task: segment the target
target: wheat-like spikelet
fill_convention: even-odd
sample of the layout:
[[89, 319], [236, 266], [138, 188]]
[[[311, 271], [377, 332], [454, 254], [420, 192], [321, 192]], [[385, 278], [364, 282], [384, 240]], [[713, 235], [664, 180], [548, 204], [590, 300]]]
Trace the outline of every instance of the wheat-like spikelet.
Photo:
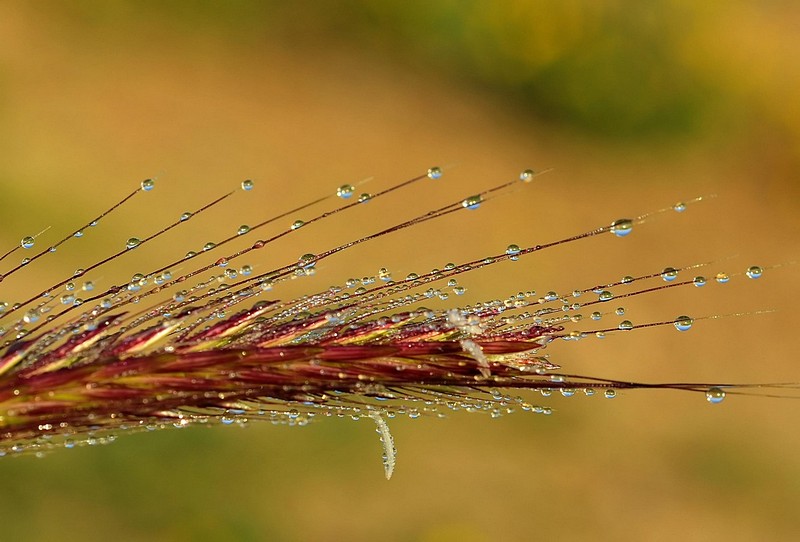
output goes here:
[[[504, 298], [452, 309], [426, 309], [425, 302], [463, 292], [456, 278], [469, 271], [527, 257], [548, 248], [604, 235], [625, 236], [653, 213], [618, 220], [574, 236], [528, 247], [510, 245], [501, 253], [400, 278], [387, 271], [294, 299], [278, 300], [281, 282], [313, 273], [318, 262], [364, 243], [448, 214], [474, 209], [496, 194], [533, 181], [538, 174], [527, 169], [516, 179], [319, 253], [302, 255], [282, 266], [259, 274], [241, 261], [280, 238], [421, 181], [439, 179], [442, 169], [433, 167], [424, 174], [374, 194], [356, 195], [352, 184], [338, 187], [342, 205], [270, 236], [256, 239], [256, 232], [320, 199], [252, 226], [243, 226], [233, 235], [203, 248], [220, 255], [211, 265], [193, 265], [197, 252], [95, 294], [92, 282], [77, 285], [99, 267], [194, 220], [204, 211], [225, 201], [229, 193], [180, 218], [147, 238], [129, 238], [124, 248], [37, 293], [24, 294], [17, 303], [2, 302], [0, 366], [0, 454], [39, 453], [59, 447], [113, 440], [119, 432], [213, 423], [232, 424], [260, 418], [297, 425], [322, 416], [372, 417], [383, 442], [387, 478], [394, 469], [395, 451], [387, 420], [399, 414], [415, 417], [459, 408], [498, 416], [518, 409], [548, 415], [552, 410], [515, 395], [516, 390], [535, 390], [544, 395], [603, 394], [612, 398], [618, 389], [665, 388], [704, 393], [710, 402], [719, 403], [728, 392], [745, 392], [748, 386], [722, 383], [639, 383], [568, 374], [543, 352], [551, 342], [654, 326], [674, 326], [684, 332], [694, 323], [689, 315], [636, 325], [626, 320], [615, 326], [576, 330], [576, 323], [590, 321], [598, 326], [605, 302], [667, 289], [703, 286], [705, 277], [677, 278], [701, 265], [660, 271], [578, 289], [568, 294], [523, 292]], [[0, 277], [7, 278], [55, 251], [155, 184], [150, 178], [135, 191], [52, 246], [10, 268]], [[26, 237], [1, 260], [35, 245], [35, 237]], [[225, 245], [249, 238], [246, 248], [226, 250]], [[758, 279], [764, 269], [752, 265], [745, 274]], [[684, 211], [686, 202], [656, 212]], [[250, 180], [241, 183], [246, 192], [254, 187]], [[730, 277], [720, 273], [715, 279], [722, 283]], [[792, 386], [774, 385], [781, 393]]]

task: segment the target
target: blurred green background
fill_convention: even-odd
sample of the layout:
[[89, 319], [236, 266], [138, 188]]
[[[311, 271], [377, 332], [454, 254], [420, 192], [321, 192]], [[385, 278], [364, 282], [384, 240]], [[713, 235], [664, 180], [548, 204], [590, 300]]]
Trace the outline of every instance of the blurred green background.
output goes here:
[[[671, 266], [714, 261], [707, 274], [791, 262], [798, 257], [800, 136], [798, 5], [793, 2], [419, 1], [337, 2], [0, 2], [0, 203], [2, 247], [51, 225], [50, 241], [120, 198], [146, 177], [158, 175], [158, 189], [103, 225], [103, 233], [2, 284], [1, 297], [15, 300], [170, 220], [253, 177], [258, 189], [209, 217], [205, 226], [136, 253], [157, 263], [196, 248], [214, 232], [226, 232], [332, 191], [341, 184], [375, 176], [364, 188], [373, 192], [437, 164], [451, 166], [441, 182], [369, 207], [283, 244], [254, 264], [266, 267], [346, 240], [513, 177], [526, 167], [556, 169], [526, 190], [489, 202], [475, 214], [454, 216], [356, 250], [275, 294], [285, 298], [388, 267], [399, 275], [502, 251], [507, 244], [545, 242], [700, 195], [719, 195], [683, 216], [656, 218], [625, 240], [599, 238], [466, 278], [468, 301], [498, 297], [526, 289], [569, 291]], [[694, 394], [629, 392], [611, 401], [598, 398], [538, 399], [557, 410], [550, 418], [521, 414], [495, 420], [476, 415], [392, 422], [400, 460], [392, 482], [382, 479], [379, 444], [371, 422], [328, 420], [301, 429], [252, 424], [246, 429], [191, 429], [125, 437], [113, 445], [0, 461], [2, 539], [31, 540], [391, 540], [458, 541], [513, 540], [706, 540], [794, 540], [800, 528], [800, 441], [795, 430], [800, 413], [797, 401], [732, 396], [715, 408]], [[787, 267], [768, 272], [761, 281], [658, 294], [626, 304], [633, 322], [777, 309], [775, 313], [698, 322], [687, 335], [663, 328], [548, 348], [554, 360], [571, 372], [636, 380], [797, 381], [796, 269]], [[123, 258], [94, 277], [98, 285], [115, 283], [153, 265]]]

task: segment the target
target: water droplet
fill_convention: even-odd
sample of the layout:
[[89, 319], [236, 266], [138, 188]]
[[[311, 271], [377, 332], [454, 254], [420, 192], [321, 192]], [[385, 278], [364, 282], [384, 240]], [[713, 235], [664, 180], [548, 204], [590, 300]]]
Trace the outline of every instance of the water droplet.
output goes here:
[[532, 181], [535, 176], [535, 171], [531, 169], [525, 169], [525, 170], [521, 172], [519, 177], [522, 182], [528, 183]]
[[599, 312], [596, 311], [591, 313], [591, 319], [596, 321], [601, 319], [602, 316], [600, 312]]
[[717, 282], [723, 284], [729, 282], [730, 278], [728, 274], [723, 272], [721, 272], [716, 274], [715, 279]]
[[359, 196], [358, 201], [360, 203], [365, 203], [371, 200], [373, 196], [369, 193], [363, 193]]
[[666, 267], [661, 273], [662, 279], [667, 282], [671, 282], [675, 280], [678, 275], [678, 271], [674, 268], [670, 267]]
[[611, 399], [615, 398], [617, 394], [616, 390], [612, 389], [606, 389], [604, 392], [604, 396], [609, 399]]
[[84, 233], [82, 230], [77, 230], [73, 235], [73, 237], [78, 238], [79, 238], [83, 237]]
[[681, 212], [685, 211], [687, 207], [685, 203], [683, 202], [678, 202], [673, 205], [673, 210], [680, 213]]
[[632, 322], [628, 320], [624, 320], [618, 325], [618, 329], [621, 330], [631, 330], [635, 327], [634, 326]]
[[633, 221], [630, 219], [620, 219], [613, 222], [610, 227], [610, 231], [617, 237], [622, 237], [626, 236], [632, 232], [633, 225]]
[[611, 300], [613, 297], [613, 293], [609, 291], [605, 290], [600, 292], [598, 296], [600, 301], [604, 301], [603, 302]]
[[697, 276], [693, 278], [693, 283], [695, 287], [701, 287], [705, 285], [706, 285], [707, 281], [706, 277], [702, 276]]
[[345, 184], [337, 188], [336, 192], [337, 196], [343, 199], [350, 199], [353, 195], [355, 190], [354, 186], [349, 184]]
[[634, 277], [630, 276], [631, 275], [627, 275], [623, 277], [622, 278], [620, 282], [623, 284], [629, 284], [633, 282], [635, 280]]
[[146, 179], [141, 182], [141, 189], [145, 191], [152, 191], [155, 186], [155, 181], [152, 179]]
[[254, 183], [252, 180], [248, 179], [241, 182], [241, 186], [242, 190], [247, 191], [251, 191], [254, 187]]
[[464, 208], [472, 210], [479, 208], [483, 198], [479, 195], [473, 195], [462, 200], [461, 204]]
[[38, 321], [39, 319], [39, 315], [36, 311], [32, 309], [24, 314], [23, 319], [24, 323], [34, 323]]
[[763, 273], [763, 269], [759, 266], [750, 266], [746, 272], [747, 277], [752, 279], [756, 279], [761, 277]]
[[298, 261], [299, 266], [304, 269], [309, 269], [314, 267], [316, 263], [317, 257], [315, 254], [308, 253], [301, 256]]
[[719, 404], [725, 399], [726, 393], [724, 390], [718, 387], [712, 387], [707, 390], [706, 394], [706, 398], [709, 403], [715, 404]]
[[94, 289], [94, 285], [92, 281], [87, 281], [83, 283], [82, 288], [83, 291], [91, 291]]
[[247, 225], [242, 225], [238, 228], [237, 233], [237, 235], [243, 235], [249, 232], [251, 228]]
[[292, 223], [291, 228], [291, 230], [296, 230], [304, 226], [305, 222], [301, 220], [296, 220]]
[[185, 221], [191, 218], [192, 217], [192, 213], [190, 212], [183, 212], [180, 217], [180, 221]]
[[691, 317], [684, 315], [678, 317], [674, 320], [674, 324], [675, 328], [679, 331], [687, 331], [692, 327], [693, 321]]
[[239, 273], [244, 276], [248, 276], [253, 273], [252, 272], [252, 266], [248, 265], [244, 265], [240, 268]]
[[520, 247], [515, 244], [509, 244], [506, 250], [506, 254], [510, 256], [510, 261], [516, 261], [519, 259], [518, 255], [521, 251]]
[[625, 308], [623, 307], [619, 307], [615, 310], [615, 314], [619, 316], [621, 316], [625, 314]]
[[35, 239], [31, 236], [26, 236], [21, 240], [20, 244], [22, 248], [28, 249], [33, 247], [35, 242]]
[[440, 167], [431, 167], [433, 168], [429, 168], [427, 172], [427, 176], [431, 179], [435, 180], [441, 178], [442, 174], [442, 171]]
[[205, 244], [202, 249], [204, 251], [208, 251], [212, 249], [216, 246], [216, 244], [212, 242], [209, 242]]
[[126, 241], [126, 248], [128, 249], [132, 249], [138, 247], [141, 242], [140, 238], [138, 238], [134, 237], [130, 238]]

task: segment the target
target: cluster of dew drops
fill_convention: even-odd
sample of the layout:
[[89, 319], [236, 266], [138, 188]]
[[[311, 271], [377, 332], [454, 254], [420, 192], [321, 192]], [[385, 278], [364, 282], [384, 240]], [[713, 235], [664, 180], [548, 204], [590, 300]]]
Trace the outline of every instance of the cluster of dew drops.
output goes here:
[[[336, 195], [344, 201], [356, 197], [358, 202], [365, 203], [372, 199], [372, 194], [364, 193], [357, 196], [355, 187], [351, 184], [345, 184], [336, 188]], [[635, 221], [630, 219], [621, 219], [613, 222], [608, 229], [616, 237], [625, 237], [633, 231]], [[76, 294], [77, 287], [74, 282], [67, 282], [64, 286], [66, 291], [59, 299], [62, 305], [79, 305], [83, 302]], [[680, 331], [687, 331], [693, 326], [693, 318], [682, 314], [674, 320], [674, 327]], [[717, 386], [709, 389], [706, 395], [708, 401], [715, 404], [721, 402], [725, 397], [725, 391]], [[483, 200], [479, 194], [462, 199], [461, 205], [465, 208], [472, 210], [479, 208]], [[300, 268], [310, 273], [317, 257], [313, 254], [304, 254], [299, 259]], [[519, 245], [509, 244], [505, 251], [511, 261], [517, 261], [523, 249]], [[668, 266], [661, 274], [662, 279], [667, 282], [675, 281], [679, 271]], [[30, 250], [35, 246], [36, 236], [28, 236], [21, 238], [20, 245], [21, 249]], [[22, 321], [29, 324], [38, 321], [40, 310], [29, 310], [23, 316]], [[758, 266], [752, 266], [744, 273], [748, 278], [756, 279], [762, 276], [764, 270]], [[610, 301], [615, 297], [611, 291], [604, 289], [595, 292], [598, 296], [599, 301]], [[137, 237], [130, 237], [125, 242], [125, 248], [129, 250], [137, 248], [143, 241]], [[536, 174], [533, 170], [527, 169], [520, 174], [520, 181], [530, 183]], [[146, 192], [152, 191], [156, 185], [154, 179], [147, 179], [141, 182], [141, 189]], [[465, 288], [458, 285], [454, 278], [447, 283], [456, 295], [464, 294]], [[442, 175], [442, 168], [435, 167], [428, 169], [427, 176], [431, 179], [439, 179]], [[246, 192], [252, 191], [256, 183], [248, 179], [241, 182], [241, 189]], [[722, 285], [730, 280], [730, 275], [720, 272], [713, 279]], [[630, 330], [636, 326], [629, 320], [624, 320], [617, 325], [620, 330]], [[704, 276], [696, 276], [692, 282], [697, 287], [703, 287], [708, 281]], [[560, 297], [554, 292], [549, 292], [542, 298], [546, 302], [555, 301]], [[675, 204], [672, 208], [675, 212], [683, 213], [688, 206], [683, 202]], [[88, 293], [95, 288], [91, 281], [85, 281], [80, 289]], [[298, 219], [291, 223], [290, 229], [295, 230], [305, 225], [304, 221]], [[167, 271], [156, 277], [156, 282], [169, 280], [172, 276]], [[251, 265], [244, 265], [239, 271], [245, 277], [253, 271]], [[242, 224], [237, 230], [237, 235], [244, 235], [250, 231], [250, 227]], [[137, 273], [130, 284], [140, 284], [144, 276]], [[574, 332], [563, 338], [568, 340], [580, 338], [581, 332]], [[226, 278], [236, 278], [237, 272], [229, 268], [225, 273]], [[186, 295], [186, 291], [181, 291], [174, 295], [175, 301], [181, 301]], [[602, 312], [596, 311], [590, 314], [591, 320], [599, 320], [602, 316]], [[0, 301], [0, 315], [10, 306], [6, 301]], [[186, 212], [180, 216], [181, 222], [190, 219], [193, 214]], [[215, 247], [214, 243], [209, 242], [204, 245], [202, 250], [206, 251]], [[634, 281], [633, 277], [624, 277], [619, 283], [624, 284]], [[612, 388], [606, 391], [607, 397], [612, 397], [616, 394]], [[614, 313], [620, 316], [624, 314], [624, 308], [619, 307]], [[570, 304], [569, 310], [580, 308], [580, 304]], [[74, 237], [82, 237], [84, 233], [80, 230], [74, 233]], [[194, 257], [197, 253], [192, 251], [186, 254], [186, 258]], [[75, 273], [75, 277], [83, 275], [83, 269], [78, 269]], [[388, 276], [388, 271], [381, 269], [380, 277]], [[576, 290], [572, 295], [577, 298], [582, 292]], [[22, 262], [24, 266], [31, 259], [25, 258]], [[597, 332], [597, 336], [602, 338], [603, 332]], [[92, 222], [88, 226], [96, 226], [97, 222]], [[51, 247], [50, 251], [55, 251], [55, 247]]]

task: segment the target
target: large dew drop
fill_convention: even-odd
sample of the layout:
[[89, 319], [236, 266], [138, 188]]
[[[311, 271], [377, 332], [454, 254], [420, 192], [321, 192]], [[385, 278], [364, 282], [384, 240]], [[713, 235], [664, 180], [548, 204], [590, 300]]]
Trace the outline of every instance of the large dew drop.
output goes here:
[[667, 267], [662, 271], [661, 276], [664, 281], [668, 282], [672, 282], [677, 278], [678, 274], [678, 270], [671, 267]]
[[152, 191], [155, 186], [155, 181], [152, 179], [146, 179], [141, 182], [141, 189], [145, 191]]
[[633, 226], [633, 221], [630, 219], [620, 219], [613, 222], [610, 227], [610, 231], [617, 237], [623, 237], [628, 235], [632, 232]]
[[514, 244], [509, 244], [505, 252], [510, 256], [510, 261], [516, 261], [519, 259], [519, 255], [521, 251], [521, 249], [518, 245]]
[[431, 167], [433, 168], [429, 168], [427, 172], [427, 176], [431, 179], [435, 180], [441, 178], [442, 174], [442, 171], [440, 167]]
[[337, 193], [336, 191], [337, 196], [343, 199], [348, 199], [352, 197], [355, 191], [354, 185], [346, 184], [337, 188]]
[[141, 242], [140, 238], [132, 237], [126, 241], [126, 248], [128, 249], [132, 249], [138, 247]]
[[676, 318], [674, 322], [675, 328], [679, 331], [688, 331], [692, 326], [693, 320], [690, 316], [683, 315]]
[[464, 208], [472, 210], [479, 208], [483, 198], [479, 195], [474, 195], [464, 199], [461, 203]]
[[763, 273], [763, 269], [761, 267], [757, 266], [750, 266], [746, 272], [747, 277], [752, 279], [756, 279], [761, 277]]
[[308, 269], [313, 268], [316, 264], [317, 256], [314, 254], [308, 253], [301, 256], [298, 261], [299, 266], [304, 269]]
[[726, 394], [724, 390], [718, 387], [713, 387], [708, 389], [706, 393], [706, 398], [708, 402], [714, 404], [718, 404], [722, 402], [725, 398]]
[[242, 180], [241, 186], [242, 190], [247, 191], [251, 191], [254, 187], [254, 183], [252, 180], [248, 179], [243, 181]]
[[29, 249], [33, 247], [35, 242], [34, 238], [31, 236], [26, 236], [20, 241], [20, 245], [22, 248]]
[[527, 183], [531, 182], [535, 176], [535, 174], [534, 170], [530, 169], [526, 169], [519, 174], [520, 181]]

